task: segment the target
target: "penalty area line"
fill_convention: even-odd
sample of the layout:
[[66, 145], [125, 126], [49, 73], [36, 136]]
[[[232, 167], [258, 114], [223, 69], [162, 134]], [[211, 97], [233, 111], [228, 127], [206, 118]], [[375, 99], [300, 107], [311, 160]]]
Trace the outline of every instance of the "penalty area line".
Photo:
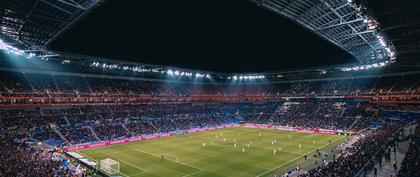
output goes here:
[[[82, 155], [90, 159], [90, 160], [97, 161], [95, 159], [89, 156], [78, 151], [75, 151]], [[131, 177], [125, 174], [120, 171], [119, 173], [124, 176], [127, 177]]]
[[[143, 171], [144, 172], [150, 172], [146, 169], [142, 168], [130, 163], [120, 159], [117, 159], [117, 161], [120, 161], [131, 166]], [[111, 154], [105, 152], [101, 152], [109, 156], [114, 157], [116, 156], [114, 155], [113, 154], [117, 154], [118, 153], [113, 153], [111, 156]]]
[[[165, 159], [176, 163], [177, 163], [193, 168], [201, 170], [205, 170], [203, 169], [198, 167], [192, 166], [188, 164], [178, 161], [178, 162], [171, 159]], [[142, 149], [132, 149], [134, 150], [148, 154], [156, 157], [161, 158], [161, 157], [155, 154], [141, 150]]]
[[205, 170], [201, 169], [200, 170], [186, 175], [182, 176], [183, 177], [187, 177], [195, 174], [198, 173], [199, 173]]

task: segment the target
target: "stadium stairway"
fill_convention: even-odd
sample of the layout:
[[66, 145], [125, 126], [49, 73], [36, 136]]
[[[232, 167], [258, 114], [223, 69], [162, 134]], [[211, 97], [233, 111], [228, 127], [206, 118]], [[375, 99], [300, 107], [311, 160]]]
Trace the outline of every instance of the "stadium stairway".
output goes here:
[[59, 85], [58, 85], [56, 77], [53, 77], [54, 85], [55, 88], [60, 94], [61, 92]]
[[121, 126], [128, 132], [133, 136], [134, 136], [134, 133], [127, 128], [124, 123], [120, 123]]
[[70, 125], [70, 123], [67, 117], [68, 116], [63, 116], [63, 119], [66, 121], [67, 125]]
[[95, 138], [98, 142], [101, 141], [100, 139], [94, 130], [91, 126], [88, 126], [88, 128], [93, 136], [94, 138], [95, 136]]
[[59, 135], [60, 138], [65, 142], [70, 145], [72, 145], [72, 143], [60, 132], [61, 131], [57, 129], [56, 126], [52, 126], [53, 131], [58, 135]]
[[36, 128], [36, 124], [35, 126], [30, 120], [26, 119], [24, 119], [27, 123], [28, 121], [28, 125], [29, 124], [34, 128]]
[[159, 130], [152, 122], [148, 121], [147, 121], [155, 130]]
[[360, 118], [358, 117], [356, 117], [353, 123], [348, 127], [346, 131], [350, 130], [356, 125]]
[[347, 108], [343, 108], [345, 109], [341, 109], [338, 116], [340, 118], [342, 118]]
[[34, 93], [37, 93], [37, 91], [31, 82], [25, 74], [23, 74], [23, 76], [26, 81], [29, 85]]
[[93, 93], [93, 89], [92, 88], [85, 77], [83, 77], [83, 79], [85, 83], [86, 84], [88, 89], [89, 89], [90, 93]]
[[[411, 141], [405, 141], [400, 143], [399, 144], [396, 154], [395, 155], [393, 151], [391, 154], [391, 159], [392, 159], [396, 158], [398, 162], [397, 165], [397, 169], [394, 169], [393, 164], [393, 160], [385, 160], [385, 157], [381, 157], [383, 162], [382, 166], [379, 166], [379, 164], [377, 161], [374, 167], [378, 169], [377, 174], [377, 176], [383, 177], [388, 176], [395, 176], [397, 175], [401, 165], [401, 161], [402, 162], [404, 158], [406, 153], [407, 153], [410, 142]], [[365, 176], [370, 177], [374, 177], [374, 171], [371, 171]]]
[[[399, 169], [400, 171], [401, 164], [409, 148], [411, 141], [409, 140], [402, 142], [399, 143], [396, 153], [392, 152], [391, 155], [391, 159], [392, 159], [396, 158], [398, 162], [397, 165], [397, 169], [394, 169], [393, 164], [393, 160], [388, 161], [384, 159], [386, 158], [385, 157], [381, 157], [383, 162], [382, 167], [381, 165], [380, 167], [378, 162], [376, 162], [374, 167], [377, 168], [377, 176], [380, 177], [393, 176], [397, 176]], [[406, 127], [404, 130], [405, 135], [409, 135], [409, 129], [411, 128], [415, 129], [415, 125], [410, 127]], [[367, 177], [374, 177], [374, 172], [373, 170], [366, 174]]]

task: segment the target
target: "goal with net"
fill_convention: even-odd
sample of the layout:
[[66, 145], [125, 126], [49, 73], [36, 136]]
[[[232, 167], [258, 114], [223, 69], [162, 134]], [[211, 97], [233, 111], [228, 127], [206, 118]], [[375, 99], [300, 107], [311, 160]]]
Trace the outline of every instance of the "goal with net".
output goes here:
[[106, 159], [100, 160], [100, 169], [105, 172], [109, 175], [115, 174], [120, 172], [120, 167], [119, 169], [120, 165], [119, 162], [116, 161], [112, 159], [108, 158]]

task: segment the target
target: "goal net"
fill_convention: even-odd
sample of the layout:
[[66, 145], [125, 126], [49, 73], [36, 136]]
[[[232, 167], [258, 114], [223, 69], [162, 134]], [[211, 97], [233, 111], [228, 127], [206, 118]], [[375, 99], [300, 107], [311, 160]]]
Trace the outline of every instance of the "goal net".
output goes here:
[[105, 172], [109, 175], [110, 175], [114, 174], [119, 173], [120, 169], [120, 167], [119, 169], [120, 166], [119, 162], [115, 161], [115, 160], [108, 158], [106, 159], [100, 160], [100, 169]]

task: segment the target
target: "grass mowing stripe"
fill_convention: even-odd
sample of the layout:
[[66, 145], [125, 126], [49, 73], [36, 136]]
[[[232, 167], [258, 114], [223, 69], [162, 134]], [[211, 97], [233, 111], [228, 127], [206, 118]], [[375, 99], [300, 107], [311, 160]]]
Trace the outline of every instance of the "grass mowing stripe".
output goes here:
[[202, 170], [204, 169], [197, 171], [183, 176], [183, 177], [187, 177], [193, 175], [197, 173], [199, 173], [205, 170]]
[[[98, 162], [98, 161], [91, 157], [78, 151], [75, 152], [79, 152], [77, 153], [81, 154], [86, 157], [93, 161]], [[120, 171], [119, 173], [123, 175], [124, 176], [129, 177], [131, 177], [125, 174]]]
[[[197, 167], [195, 167], [185, 163], [176, 161], [169, 159], [165, 159], [176, 163], [182, 164], [180, 165], [183, 165], [193, 168], [201, 170], [205, 170], [204, 169]], [[161, 157], [155, 154], [144, 151], [140, 149], [133, 149], [133, 150], [145, 153], [156, 157], [161, 158]]]
[[[229, 144], [233, 143], [231, 144], [243, 145], [247, 145], [249, 144], [242, 143], [238, 143], [226, 142], [222, 141], [214, 140], [208, 138], [204, 138], [204, 137], [202, 138], [198, 138], [201, 139], [206, 140], [214, 142]], [[263, 147], [265, 146], [252, 145], [252, 147], [262, 148], [263, 149], [274, 150], [277, 148]], [[285, 152], [292, 153], [294, 154], [303, 155], [302, 153], [298, 153], [298, 152], [283, 150], [283, 149], [280, 151]], [[283, 146], [286, 147], [290, 147], [288, 146]]]
[[[120, 158], [116, 161], [120, 161], [131, 166], [141, 170], [145, 172], [148, 172], [148, 170], [137, 166], [135, 165], [120, 159]], [[110, 153], [103, 152], [100, 150], [99, 151], [111, 157], [115, 157], [114, 158], [117, 156], [113, 155], [108, 154]], [[119, 152], [122, 153], [124, 152]]]
[[[134, 174], [131, 176], [135, 175], [142, 174], [150, 171], [148, 171], [148, 170], [137, 166], [131, 163], [125, 161], [119, 158], [116, 158], [117, 159], [116, 160], [131, 166], [142, 171], [142, 172]], [[111, 154], [112, 153], [103, 152], [103, 150], [97, 150], [100, 152], [108, 156], [113, 157], [115, 158], [116, 156], [114, 154], [122, 153], [124, 152], [118, 151], [114, 152]], [[93, 159], [85, 154], [79, 152], [80, 154], [85, 155], [85, 156], [91, 158], [89, 159]], [[122, 172], [119, 173], [123, 174]], [[124, 175], [126, 175], [125, 173]]]
[[[122, 162], [122, 169], [125, 177], [130, 176], [137, 176], [157, 177], [161, 176], [194, 177], [205, 177], [210, 176], [217, 177], [230, 176], [253, 177], [259, 175], [266, 176], [275, 172], [282, 172], [293, 167], [293, 163], [304, 155], [311, 153], [313, 149], [322, 148], [324, 149], [333, 145], [340, 136], [336, 135], [324, 135], [283, 131], [278, 130], [238, 127], [197, 133], [180, 135], [150, 140], [86, 149], [80, 151], [93, 157], [97, 160], [111, 156], [117, 160], [131, 163], [136, 166], [150, 171], [144, 174], [142, 170]], [[311, 168], [312, 162], [305, 162], [307, 168]], [[236, 141], [238, 148], [234, 148], [234, 138]], [[298, 150], [298, 144], [302, 144], [302, 148]], [[273, 155], [273, 149], [277, 149], [277, 153]], [[247, 149], [247, 144], [251, 144], [250, 150]], [[204, 141], [206, 145], [204, 149], [202, 145]], [[222, 140], [226, 137], [226, 143]], [[291, 139], [287, 138], [290, 136], [294, 137]], [[275, 139], [277, 143], [273, 145]], [[260, 132], [263, 136], [259, 137]], [[281, 146], [282, 150], [278, 151]], [[163, 154], [164, 159], [161, 159]]]
[[344, 138], [343, 136], [342, 138], [335, 140], [332, 142], [322, 146], [318, 148], [303, 155], [289, 161], [274, 168], [262, 174], [255, 176], [258, 177], [259, 177], [269, 173], [277, 169], [283, 167], [281, 166], [287, 165], [287, 164], [297, 160], [303, 157], [304, 157], [304, 156], [316, 151], [317, 149], [321, 149], [338, 141]]
[[[203, 169], [198, 167], [192, 166], [188, 164], [182, 162], [176, 161], [169, 159], [165, 159], [167, 160], [187, 166], [193, 168], [197, 169], [198, 171], [182, 176], [185, 177], [190, 176], [192, 175], [206, 170]], [[132, 149], [134, 150], [148, 154], [154, 156], [158, 158], [162, 158], [157, 155], [152, 153], [151, 153], [138, 149]]]

